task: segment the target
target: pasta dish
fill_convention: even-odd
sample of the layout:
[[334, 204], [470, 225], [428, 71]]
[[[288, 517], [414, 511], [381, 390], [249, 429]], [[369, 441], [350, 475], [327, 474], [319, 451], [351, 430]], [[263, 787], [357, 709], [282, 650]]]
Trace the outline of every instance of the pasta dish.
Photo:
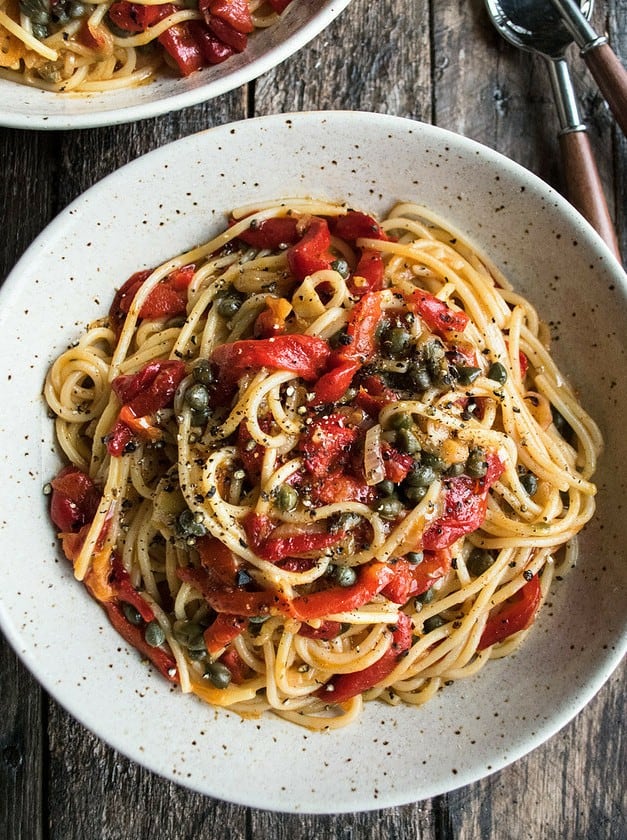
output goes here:
[[187, 76], [204, 67], [219, 64], [246, 49], [249, 35], [257, 29], [272, 26], [292, 0], [176, 0], [166, 3], [155, 0], [90, 0], [0, 0], [0, 77], [55, 92], [94, 93], [144, 84], [165, 68], [176, 75]]
[[475, 675], [492, 659], [513, 653], [525, 637], [557, 571], [576, 561], [576, 535], [593, 515], [596, 489], [592, 479], [602, 439], [549, 353], [547, 331], [532, 307], [490, 262], [426, 208], [401, 202], [383, 221], [342, 204], [296, 198], [235, 210], [224, 230], [209, 242], [153, 268], [136, 272], [113, 294], [109, 310], [53, 363], [44, 390], [67, 464], [50, 483], [51, 516], [75, 575], [104, 609], [115, 629], [169, 680], [209, 703], [249, 716], [270, 712], [314, 730], [342, 726], [354, 720], [369, 700], [420, 705], [451, 681]]

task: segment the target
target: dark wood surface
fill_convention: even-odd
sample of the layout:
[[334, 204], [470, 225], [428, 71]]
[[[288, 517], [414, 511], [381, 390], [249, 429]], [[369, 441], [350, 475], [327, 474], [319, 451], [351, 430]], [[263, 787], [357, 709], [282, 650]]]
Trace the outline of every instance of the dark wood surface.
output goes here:
[[[111, 840], [207, 838], [313, 838], [317, 840], [493, 838], [627, 838], [626, 794], [627, 742], [623, 728], [627, 669], [620, 668], [583, 712], [545, 745], [488, 779], [428, 801], [367, 813], [326, 816], [281, 815], [237, 806], [198, 795], [159, 778], [116, 753], [71, 718], [43, 692], [0, 637], [0, 840]], [[564, 186], [558, 155], [556, 119], [545, 68], [540, 60], [512, 49], [495, 35], [479, 0], [354, 0], [336, 22], [298, 54], [250, 85], [206, 104], [136, 124], [82, 131], [30, 132], [0, 128], [0, 204], [3, 220], [0, 242], [0, 277], [4, 277], [34, 238], [62, 208], [101, 177], [144, 152], [197, 130], [254, 115], [325, 108], [379, 111], [431, 122], [482, 142], [510, 156], [562, 190]], [[623, 253], [627, 255], [627, 148], [581, 59], [571, 52], [575, 80]], [[627, 60], [627, 3], [623, 0], [598, 1], [594, 22], [609, 33], [614, 49]]]

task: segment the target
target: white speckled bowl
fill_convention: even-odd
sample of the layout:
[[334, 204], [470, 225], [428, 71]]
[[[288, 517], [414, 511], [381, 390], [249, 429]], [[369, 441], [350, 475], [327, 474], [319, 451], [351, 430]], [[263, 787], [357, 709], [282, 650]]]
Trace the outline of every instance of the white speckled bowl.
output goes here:
[[[615, 668], [626, 648], [625, 471], [614, 466], [627, 463], [627, 438], [622, 427], [627, 410], [624, 385], [627, 288], [625, 275], [596, 234], [560, 196], [527, 171], [479, 144], [430, 126], [382, 115], [337, 112], [276, 116], [217, 128], [159, 149], [106, 178], [65, 210], [31, 247], [6, 282], [0, 298], [0, 352], [6, 368], [2, 379], [0, 576], [7, 582], [0, 593], [0, 622], [9, 641], [47, 690], [87, 727], [132, 759], [175, 781], [213, 796], [261, 808], [310, 812], [353, 811], [396, 805], [435, 795], [474, 781], [512, 762], [551, 736], [584, 706]], [[555, 353], [604, 431], [609, 456], [601, 461], [598, 517], [582, 536], [579, 564], [555, 589], [525, 645], [515, 657], [490, 664], [478, 677], [449, 686], [425, 707], [413, 710], [372, 703], [354, 727], [317, 735], [272, 718], [252, 721], [211, 709], [173, 690], [120, 642], [101, 611], [76, 582], [56, 547], [41, 488], [59, 466], [51, 426], [40, 393], [48, 363], [104, 308], [114, 286], [139, 268], [154, 264], [205, 239], [223, 225], [229, 208], [267, 197], [312, 195], [347, 201], [370, 212], [385, 213], [397, 199], [415, 199], [440, 212], [482, 246], [553, 325]]]
[[157, 116], [200, 103], [235, 89], [268, 71], [296, 52], [326, 28], [351, 0], [295, 0], [282, 14], [277, 25], [257, 31], [251, 36], [246, 50], [219, 65], [203, 69], [186, 78], [162, 77], [146, 85], [100, 94], [59, 94], [37, 89], [0, 79], [0, 126], [29, 129], [75, 129], [119, 124]]

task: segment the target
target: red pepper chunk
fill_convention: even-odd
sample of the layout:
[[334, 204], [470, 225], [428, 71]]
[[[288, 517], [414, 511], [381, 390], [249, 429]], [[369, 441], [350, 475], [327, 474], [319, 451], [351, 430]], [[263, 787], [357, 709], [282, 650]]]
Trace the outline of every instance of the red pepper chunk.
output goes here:
[[537, 573], [518, 591], [514, 597], [489, 616], [480, 640], [477, 649], [482, 650], [504, 640], [510, 636], [525, 629], [531, 625], [539, 608], [542, 598], [542, 593], [539, 579]]
[[195, 35], [195, 30], [187, 20], [170, 27], [158, 36], [158, 41], [175, 62], [182, 76], [187, 76], [205, 66], [204, 54], [201, 44]]
[[470, 320], [466, 313], [453, 310], [444, 302], [425, 291], [417, 288], [408, 298], [407, 303], [415, 313], [419, 315], [432, 332], [444, 338], [448, 337], [453, 333], [463, 332]]
[[225, 613], [219, 613], [213, 622], [205, 631], [203, 636], [207, 650], [210, 654], [215, 654], [229, 643], [239, 636], [246, 626], [248, 620], [241, 616]]
[[402, 559], [393, 564], [394, 576], [391, 582], [383, 589], [381, 594], [395, 603], [403, 605], [407, 603], [410, 598], [421, 594], [429, 590], [434, 583], [445, 576], [451, 570], [451, 553], [446, 550], [432, 552], [426, 552], [423, 560], [418, 566]]
[[251, 513], [245, 518], [243, 523], [251, 548], [262, 558], [273, 563], [277, 563], [289, 557], [301, 555], [313, 551], [321, 551], [334, 545], [343, 538], [344, 533], [340, 531], [333, 533], [326, 530], [318, 530], [313, 524], [306, 530], [302, 530], [297, 533], [279, 536], [273, 536], [275, 527], [269, 516]]
[[393, 569], [387, 564], [375, 561], [358, 569], [355, 583], [347, 587], [334, 587], [298, 597], [293, 600], [291, 606], [291, 614], [296, 618], [302, 621], [308, 621], [313, 619], [324, 618], [329, 615], [355, 610], [368, 603], [391, 581], [394, 575]]
[[251, 15], [248, 0], [200, 0], [199, 5], [199, 11], [204, 15], [207, 10], [209, 14], [223, 21], [235, 30], [239, 32], [249, 34], [254, 30], [254, 26]]
[[330, 355], [328, 370], [320, 378], [314, 388], [315, 400], [316, 404], [338, 401], [350, 385], [354, 374], [373, 357], [376, 351], [376, 331], [381, 318], [381, 295], [376, 292], [368, 292], [358, 301], [350, 312], [346, 333], [348, 344]]
[[329, 249], [331, 238], [329, 228], [326, 220], [316, 216], [306, 219], [303, 235], [300, 240], [289, 248], [287, 252], [287, 259], [290, 270], [297, 280], [302, 281], [307, 276], [319, 270], [329, 269], [335, 258]]
[[73, 465], [68, 465], [60, 471], [56, 477], [51, 481], [52, 492], [50, 506], [50, 516], [55, 526], [63, 533], [76, 533], [86, 524], [92, 521], [97, 511], [100, 500], [101, 494], [89, 476]]
[[177, 6], [170, 3], [155, 5], [148, 5], [132, 3], [121, 0], [113, 3], [109, 9], [108, 14], [113, 23], [122, 30], [134, 33], [140, 33], [177, 11]]
[[127, 445], [137, 435], [150, 439], [155, 439], [154, 428], [149, 419], [142, 423], [140, 418], [148, 418], [160, 409], [169, 405], [172, 401], [177, 388], [185, 375], [185, 364], [177, 360], [157, 360], [149, 363], [136, 374], [118, 376], [112, 383], [112, 388], [122, 403], [122, 409], [115, 425], [107, 437], [107, 448], [110, 454], [115, 457], [122, 455]]
[[380, 252], [369, 249], [362, 249], [358, 262], [347, 284], [351, 295], [359, 297], [368, 292], [383, 290], [384, 282], [384, 271], [385, 267], [383, 258]]
[[341, 623], [336, 621], [322, 621], [319, 627], [315, 628], [308, 624], [303, 623], [298, 631], [298, 635], [308, 638], [322, 640], [330, 640], [336, 637], [341, 632]]
[[360, 211], [350, 210], [345, 214], [337, 217], [332, 223], [333, 234], [340, 238], [354, 243], [357, 239], [366, 238], [388, 241], [390, 239], [376, 220], [371, 216]]
[[239, 239], [254, 248], [276, 250], [284, 246], [296, 243], [299, 238], [297, 230], [297, 219], [293, 216], [287, 216], [267, 219], [262, 221], [254, 227], [250, 227], [238, 235]]
[[220, 379], [224, 382], [235, 384], [245, 373], [257, 371], [263, 367], [291, 372], [307, 381], [313, 381], [317, 379], [324, 368], [330, 355], [328, 344], [319, 337], [299, 334], [287, 334], [259, 340], [251, 339], [237, 341], [220, 345], [214, 349], [211, 359], [218, 367]]
[[[175, 270], [152, 289], [139, 312], [139, 318], [146, 319], [169, 318], [185, 314], [187, 305], [187, 289], [193, 277], [195, 270], [195, 265], [188, 265]], [[109, 320], [112, 328], [118, 335], [121, 330], [126, 316], [136, 295], [143, 284], [151, 274], [151, 270], [145, 270], [134, 273], [117, 291], [109, 311]]]
[[490, 486], [502, 475], [504, 467], [497, 455], [490, 452], [486, 457], [488, 464], [488, 471], [482, 479], [476, 479], [463, 475], [445, 480], [445, 508], [444, 515], [433, 523], [423, 534], [423, 548], [431, 550], [446, 549], [459, 538], [478, 529], [485, 519], [487, 507], [487, 497]]
[[286, 615], [290, 615], [290, 605], [286, 598], [279, 593], [272, 590], [251, 591], [218, 583], [203, 569], [186, 567], [177, 569], [177, 575], [181, 581], [190, 583], [199, 590], [209, 605], [218, 613], [227, 613], [245, 617], [279, 613]]
[[350, 456], [351, 448], [359, 436], [357, 428], [346, 425], [345, 417], [338, 414], [332, 414], [321, 418], [307, 427], [299, 443], [299, 448], [304, 456], [304, 465], [308, 472], [319, 478], [325, 478], [332, 468], [337, 469], [346, 464]]
[[401, 612], [398, 616], [389, 647], [375, 663], [359, 672], [340, 674], [335, 676], [317, 692], [317, 696], [330, 703], [340, 704], [373, 687], [389, 676], [397, 665], [400, 658], [410, 649], [412, 641], [412, 622], [408, 615]]

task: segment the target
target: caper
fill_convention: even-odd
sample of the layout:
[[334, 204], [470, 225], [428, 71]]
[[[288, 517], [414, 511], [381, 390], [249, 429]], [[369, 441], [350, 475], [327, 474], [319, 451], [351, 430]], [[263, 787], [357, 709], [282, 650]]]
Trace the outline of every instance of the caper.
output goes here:
[[442, 472], [446, 467], [446, 462], [437, 454], [424, 451], [421, 456], [421, 463], [426, 466], [430, 466], [436, 473]]
[[463, 474], [465, 469], [465, 465], [461, 462], [459, 462], [450, 465], [446, 470], [446, 475], [451, 477], [455, 477], [459, 476]]
[[238, 311], [242, 305], [242, 301], [240, 298], [233, 295], [226, 295], [219, 300], [217, 307], [218, 314], [227, 319], [232, 318]]
[[226, 666], [219, 662], [210, 662], [206, 667], [203, 677], [208, 680], [217, 688], [222, 689], [228, 687], [231, 681], [232, 676], [230, 671]]
[[127, 620], [130, 623], [137, 626], [143, 623], [143, 619], [139, 611], [131, 604], [126, 602], [122, 602], [122, 610]]
[[532, 472], [526, 472], [520, 476], [520, 482], [523, 487], [528, 495], [531, 496], [535, 495], [538, 489], [538, 479]]
[[215, 374], [213, 366], [208, 359], [199, 359], [192, 370], [192, 376], [195, 382], [199, 383], [206, 386], [212, 385], [215, 381]]
[[379, 515], [383, 519], [391, 521], [397, 518], [403, 510], [403, 504], [399, 499], [393, 496], [389, 496], [378, 500], [374, 504], [374, 509]]
[[432, 586], [428, 589], [415, 597], [416, 604], [422, 605], [430, 603], [435, 597], [435, 592]]
[[406, 561], [413, 565], [417, 565], [423, 562], [424, 558], [424, 554], [421, 550], [417, 552], [410, 552], [405, 555]]
[[286, 484], [282, 484], [278, 491], [276, 499], [277, 507], [282, 511], [287, 512], [293, 510], [298, 505], [299, 495], [296, 489]]
[[189, 649], [194, 651], [201, 650], [205, 651], [206, 648], [203, 636], [204, 629], [199, 623], [188, 621], [182, 621], [176, 623], [173, 628], [173, 635], [177, 642]]
[[428, 633], [447, 623], [440, 615], [434, 615], [425, 620], [423, 624], [423, 629], [425, 633]]
[[190, 386], [185, 392], [184, 401], [186, 405], [194, 411], [199, 412], [204, 412], [207, 408], [209, 404], [209, 393], [206, 387], [203, 384], [197, 383]]
[[208, 407], [203, 410], [190, 410], [190, 421], [192, 426], [196, 426], [200, 427], [205, 426], [208, 420], [210, 415], [210, 411]]
[[408, 366], [407, 373], [412, 384], [418, 391], [424, 391], [431, 387], [431, 377], [426, 366], [418, 363], [413, 363]]
[[177, 530], [179, 534], [183, 536], [198, 537], [203, 536], [208, 532], [203, 522], [202, 513], [196, 514], [187, 508], [179, 514], [177, 521]]
[[345, 279], [349, 276], [350, 272], [349, 266], [346, 260], [337, 258], [339, 259], [331, 261], [331, 268], [340, 274], [343, 279]]
[[74, 2], [70, 4], [69, 10], [69, 14], [72, 19], [78, 19], [86, 15], [86, 7], [83, 3], [79, 2]]
[[144, 633], [145, 642], [152, 647], [159, 647], [165, 640], [165, 634], [159, 623], [155, 619], [147, 624]]
[[346, 330], [345, 326], [330, 336], [329, 340], [329, 344], [332, 349], [337, 349], [341, 347], [348, 346], [351, 342]]
[[421, 463], [414, 466], [410, 471], [405, 480], [408, 485], [412, 487], [427, 487], [432, 484], [436, 477], [434, 469], [429, 465]]
[[488, 468], [488, 464], [485, 458], [485, 454], [483, 450], [479, 448], [471, 450], [468, 458], [466, 462], [466, 473], [471, 477], [476, 478], [480, 478], [486, 475]]
[[356, 582], [357, 576], [355, 571], [352, 567], [345, 565], [337, 565], [334, 569], [333, 576], [340, 587], [350, 587]]
[[398, 430], [397, 437], [397, 444], [402, 451], [408, 454], [413, 454], [420, 451], [421, 447], [418, 439], [410, 429], [403, 428]]
[[470, 385], [481, 375], [481, 369], [477, 367], [467, 366], [463, 366], [457, 365], [455, 369], [458, 381], [463, 385]]
[[[31, 27], [33, 36], [40, 40], [47, 38], [49, 33], [48, 28], [45, 24], [39, 23], [33, 23]], [[60, 78], [60, 70], [58, 74]]]
[[421, 501], [426, 495], [428, 491], [427, 487], [417, 486], [408, 486], [404, 488], [404, 494], [407, 501], [415, 504]]
[[507, 380], [508, 377], [507, 370], [504, 365], [499, 362], [495, 362], [490, 367], [487, 373], [487, 378], [500, 384], [504, 384]]
[[407, 330], [401, 327], [393, 327], [385, 331], [381, 348], [387, 355], [393, 358], [400, 358], [406, 355], [410, 346], [411, 336]]
[[478, 577], [488, 570], [492, 566], [495, 561], [495, 559], [491, 553], [487, 550], [479, 548], [474, 548], [469, 556], [466, 564], [469, 572], [474, 576]]
[[386, 479], [377, 484], [377, 488], [380, 492], [386, 496], [391, 496], [395, 493], [396, 486], [393, 481]]
[[390, 424], [392, 428], [397, 430], [404, 429], [409, 429], [413, 424], [412, 414], [402, 412], [395, 412], [390, 419]]

